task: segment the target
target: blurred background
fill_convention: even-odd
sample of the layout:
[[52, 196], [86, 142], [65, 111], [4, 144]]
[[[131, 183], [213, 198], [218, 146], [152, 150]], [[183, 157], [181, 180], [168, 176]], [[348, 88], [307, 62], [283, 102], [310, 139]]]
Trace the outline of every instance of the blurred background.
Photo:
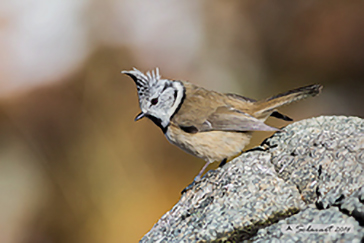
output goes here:
[[[158, 127], [146, 119], [136, 123], [132, 121], [139, 110], [135, 86], [132, 80], [119, 72], [135, 67], [145, 72], [159, 66], [162, 77], [187, 80], [210, 89], [235, 93], [258, 99], [305, 85], [319, 82], [325, 86], [322, 94], [318, 97], [290, 105], [280, 111], [297, 120], [323, 115], [341, 115], [364, 116], [364, 1], [344, 1], [335, 0], [317, 1], [308, 0], [290, 1], [235, 1], [105, 0], [1, 0], [0, 5], [0, 243], [104, 242], [136, 242], [152, 227], [155, 222], [179, 200], [181, 190], [191, 181], [205, 163], [169, 144]], [[271, 133], [256, 133], [250, 147], [256, 146]], [[280, 127], [289, 124], [272, 118], [267, 123]], [[216, 163], [208, 169], [217, 168]]]

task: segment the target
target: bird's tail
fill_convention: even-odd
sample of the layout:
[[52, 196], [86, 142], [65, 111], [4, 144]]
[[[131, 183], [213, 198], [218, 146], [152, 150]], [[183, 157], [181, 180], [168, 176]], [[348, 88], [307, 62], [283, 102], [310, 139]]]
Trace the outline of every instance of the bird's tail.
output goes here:
[[320, 93], [323, 86], [319, 84], [311, 85], [291, 90], [287, 92], [279, 94], [263, 100], [258, 101], [254, 104], [256, 105], [254, 116], [258, 118], [262, 118], [265, 119], [274, 112], [276, 108], [310, 97], [314, 97]]

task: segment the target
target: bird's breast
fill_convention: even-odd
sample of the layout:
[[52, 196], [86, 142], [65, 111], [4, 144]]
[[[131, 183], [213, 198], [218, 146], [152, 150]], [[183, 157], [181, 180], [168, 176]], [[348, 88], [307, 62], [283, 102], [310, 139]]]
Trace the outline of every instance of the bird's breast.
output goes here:
[[215, 131], [202, 132], [192, 133], [194, 134], [185, 132], [176, 125], [171, 123], [165, 134], [168, 140], [173, 144], [177, 146], [183, 150], [195, 156], [211, 162], [220, 161], [226, 158], [230, 158], [239, 154], [250, 141], [251, 136], [251, 132], [237, 132]]

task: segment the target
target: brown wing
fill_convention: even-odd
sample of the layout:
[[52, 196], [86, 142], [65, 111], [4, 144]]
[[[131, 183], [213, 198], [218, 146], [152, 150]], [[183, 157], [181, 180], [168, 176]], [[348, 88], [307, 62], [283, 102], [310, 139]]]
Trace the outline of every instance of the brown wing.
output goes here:
[[231, 93], [227, 93], [224, 95], [226, 95], [232, 98], [240, 100], [246, 102], [256, 102], [256, 100], [251, 98], [246, 97], [239, 95]]
[[190, 133], [202, 132], [213, 131], [279, 131], [279, 129], [266, 125], [265, 123], [253, 117], [246, 113], [225, 106], [223, 107], [219, 107], [201, 123], [193, 123], [190, 121], [184, 124], [182, 123], [178, 124], [183, 131]]
[[227, 95], [236, 100], [227, 98], [227, 96], [217, 92], [205, 90], [190, 83], [184, 82], [186, 89], [186, 97], [180, 109], [172, 119], [171, 122], [178, 126], [186, 132], [193, 133], [211, 131], [278, 131], [278, 129], [268, 126], [258, 119], [246, 113], [250, 109], [242, 110], [245, 108], [251, 107], [252, 102], [245, 98], [241, 98], [239, 99], [237, 95]]

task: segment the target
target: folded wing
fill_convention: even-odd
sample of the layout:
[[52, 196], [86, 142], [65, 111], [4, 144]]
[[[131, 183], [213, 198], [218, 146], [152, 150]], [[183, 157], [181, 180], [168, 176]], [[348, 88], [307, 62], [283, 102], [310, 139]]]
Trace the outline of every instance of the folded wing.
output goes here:
[[223, 106], [217, 108], [214, 112], [198, 123], [192, 123], [191, 121], [181, 122], [178, 124], [184, 132], [194, 133], [198, 132], [217, 131], [234, 131], [238, 132], [253, 131], [279, 131], [279, 129], [266, 125], [265, 123], [254, 117], [244, 112], [235, 109], [231, 107]]

